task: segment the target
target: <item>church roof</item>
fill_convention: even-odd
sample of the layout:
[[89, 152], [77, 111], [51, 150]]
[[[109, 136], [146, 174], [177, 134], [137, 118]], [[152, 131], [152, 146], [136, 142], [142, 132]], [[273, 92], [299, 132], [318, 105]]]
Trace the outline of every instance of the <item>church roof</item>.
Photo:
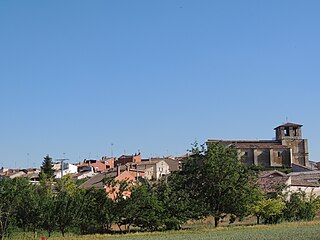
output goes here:
[[276, 129], [282, 127], [301, 127], [304, 125], [293, 123], [288, 122], [286, 123], [285, 123], [273, 129]]
[[287, 149], [290, 147], [281, 144], [279, 141], [273, 140], [208, 140], [207, 143], [220, 143], [228, 145], [233, 145], [237, 148], [244, 149], [256, 148], [257, 149]]

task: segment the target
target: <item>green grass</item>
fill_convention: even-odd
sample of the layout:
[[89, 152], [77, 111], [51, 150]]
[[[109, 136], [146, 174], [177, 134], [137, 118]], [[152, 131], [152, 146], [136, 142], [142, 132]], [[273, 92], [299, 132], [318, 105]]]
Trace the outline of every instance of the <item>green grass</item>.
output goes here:
[[[313, 222], [306, 222], [286, 223], [275, 225], [258, 225], [252, 226], [230, 227], [223, 227], [215, 229], [213, 228], [199, 228], [187, 230], [163, 232], [145, 233], [135, 233], [120, 235], [92, 235], [82, 236], [68, 235], [64, 238], [63, 238], [57, 234], [56, 235], [48, 239], [53, 240], [101, 240], [103, 239], [108, 240], [114, 239], [125, 240], [190, 240], [212, 240], [216, 239], [223, 240], [231, 240], [235, 239], [240, 240], [251, 240], [255, 239], [264, 240], [268, 239], [277, 240], [297, 240], [304, 239], [313, 240], [320, 239], [320, 221], [315, 221]], [[10, 240], [16, 240], [33, 239], [33, 234], [27, 234], [19, 233], [11, 237]], [[41, 235], [39, 235], [37, 239], [41, 239]]]

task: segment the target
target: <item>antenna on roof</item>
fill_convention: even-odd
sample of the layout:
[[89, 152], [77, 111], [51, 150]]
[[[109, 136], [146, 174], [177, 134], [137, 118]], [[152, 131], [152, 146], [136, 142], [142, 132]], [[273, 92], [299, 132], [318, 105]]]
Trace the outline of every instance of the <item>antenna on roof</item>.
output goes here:
[[288, 117], [286, 115], [286, 124], [288, 121]]
[[61, 171], [61, 180], [63, 177], [64, 163], [64, 161], [70, 160], [66, 158], [65, 157], [65, 153], [63, 153], [63, 158], [61, 159], [56, 159], [56, 161], [60, 161]]
[[113, 145], [115, 144], [111, 143], [111, 156], [113, 159]]

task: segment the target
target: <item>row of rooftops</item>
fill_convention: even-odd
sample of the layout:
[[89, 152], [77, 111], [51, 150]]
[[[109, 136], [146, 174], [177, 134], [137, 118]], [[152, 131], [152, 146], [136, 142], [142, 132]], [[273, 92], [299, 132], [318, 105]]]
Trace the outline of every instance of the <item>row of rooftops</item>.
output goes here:
[[[152, 158], [150, 159], [145, 159], [139, 163], [130, 163], [109, 169], [107, 171], [96, 173], [87, 177], [89, 179], [80, 186], [86, 188], [94, 187], [95, 188], [105, 188], [104, 178], [110, 178], [133, 179], [143, 181], [145, 172], [144, 170], [155, 165], [156, 164], [162, 161], [166, 161], [167, 165], [171, 164], [171, 171], [179, 170], [181, 158], [171, 159], [173, 158]], [[262, 190], [266, 192], [273, 192], [273, 185], [285, 184], [292, 188], [292, 187], [301, 188], [299, 187], [310, 188], [320, 188], [320, 171], [294, 172], [288, 174], [275, 170], [267, 171], [261, 172], [259, 179], [259, 184]], [[9, 178], [22, 177], [29, 178], [32, 182], [36, 182], [40, 170], [35, 168], [23, 169], [6, 169], [2, 168], [0, 171], [0, 177], [11, 177]], [[80, 176], [80, 173], [76, 173], [72, 176]], [[145, 169], [138, 167], [140, 166], [145, 166]]]
[[[86, 175], [89, 171], [95, 174], [103, 172], [107, 173], [112, 175], [119, 167], [122, 171], [126, 169], [139, 169], [143, 166], [150, 166], [155, 164], [161, 161], [165, 161], [168, 165], [171, 172], [176, 171], [180, 169], [180, 160], [185, 156], [179, 157], [172, 157], [154, 158], [142, 159], [140, 154], [133, 155], [123, 155], [118, 158], [114, 158], [102, 157], [101, 160], [86, 159], [82, 162], [74, 164], [63, 162], [63, 170], [70, 169], [74, 169], [74, 171], [69, 171], [68, 173], [75, 177], [79, 177], [82, 175]], [[8, 177], [12, 178], [19, 177], [34, 177], [40, 173], [40, 169], [35, 168], [21, 169], [7, 169], [2, 167], [0, 170], [0, 177]], [[53, 162], [53, 168], [57, 174], [61, 172], [61, 162]], [[126, 161], [121, 163], [118, 163], [118, 159], [126, 159]], [[137, 156], [140, 157], [139, 161], [135, 161]]]
[[265, 171], [261, 172], [258, 179], [258, 183], [261, 189], [265, 191], [266, 192], [271, 192], [275, 189], [272, 187], [279, 185], [286, 185], [289, 187], [306, 187], [319, 188], [320, 190], [320, 171], [297, 172], [292, 172], [287, 174], [276, 170], [272, 170], [268, 171]]

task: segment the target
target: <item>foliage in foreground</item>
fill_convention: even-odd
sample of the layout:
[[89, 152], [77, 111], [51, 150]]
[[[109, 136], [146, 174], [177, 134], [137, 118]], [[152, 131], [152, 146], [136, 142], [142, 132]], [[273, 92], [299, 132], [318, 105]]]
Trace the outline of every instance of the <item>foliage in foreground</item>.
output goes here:
[[31, 185], [27, 179], [0, 179], [0, 236], [2, 240], [10, 234], [10, 230], [19, 228], [26, 232], [46, 231], [49, 236], [54, 232], [58, 231], [64, 236], [69, 233], [82, 234], [110, 233], [112, 224], [118, 225], [120, 231], [130, 232], [132, 228], [142, 231], [150, 231], [180, 229], [182, 224], [191, 219], [200, 219], [213, 215], [217, 227], [220, 220], [229, 215], [231, 223], [237, 218], [241, 219], [250, 214], [257, 216], [257, 222], [273, 224], [283, 221], [312, 220], [318, 211], [320, 203], [319, 198], [308, 197], [303, 193], [293, 193], [290, 200], [280, 192], [272, 196], [262, 195], [255, 185], [255, 172], [243, 165], [238, 159], [235, 149], [231, 147], [223, 147], [220, 143], [200, 148], [196, 146], [192, 149], [191, 157], [184, 163], [182, 171], [174, 173], [158, 182], [143, 182], [134, 185], [126, 181], [119, 182], [112, 179], [104, 179], [115, 199], [108, 198], [105, 190], [77, 188], [71, 177], [67, 175], [62, 179], [55, 182], [44, 171], [39, 185]]
[[219, 221], [223, 219], [227, 214], [232, 215], [234, 220], [237, 216], [240, 219], [249, 214], [249, 206], [254, 203], [256, 197], [259, 193], [253, 182], [256, 173], [244, 166], [242, 162], [238, 160], [236, 149], [232, 146], [226, 147], [220, 144], [209, 144], [206, 149], [204, 147], [199, 148], [196, 144], [192, 150], [192, 156], [185, 164], [182, 171], [178, 173], [180, 180], [180, 185], [181, 191], [186, 191], [190, 193], [190, 198], [194, 200], [194, 205], [202, 207], [200, 209], [196, 209], [200, 217], [213, 216], [215, 220], [215, 226], [218, 226]]

